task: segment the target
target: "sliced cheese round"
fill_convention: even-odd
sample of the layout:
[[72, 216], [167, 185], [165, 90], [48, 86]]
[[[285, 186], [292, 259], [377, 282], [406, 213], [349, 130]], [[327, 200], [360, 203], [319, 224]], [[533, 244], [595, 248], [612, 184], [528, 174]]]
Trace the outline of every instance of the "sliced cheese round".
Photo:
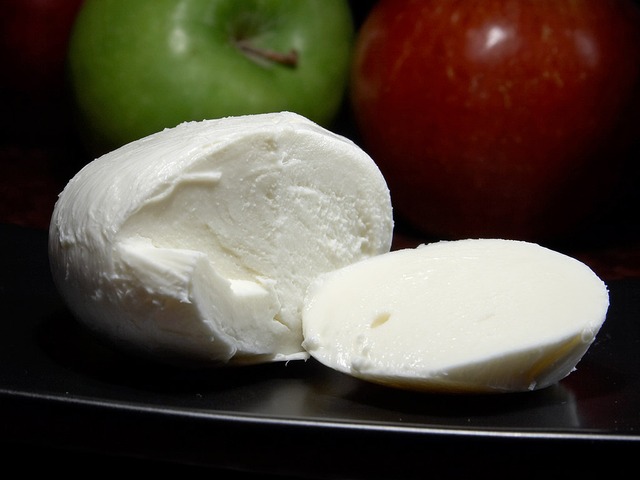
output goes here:
[[349, 140], [328, 131], [298, 115], [284, 112], [186, 123], [133, 142], [86, 165], [67, 185], [56, 204], [50, 227], [49, 251], [54, 281], [68, 305], [81, 321], [123, 346], [171, 361], [260, 362], [309, 358], [302, 346], [301, 314], [304, 294], [310, 281], [320, 274], [390, 250], [393, 224], [389, 192], [381, 174], [371, 158]]
[[587, 266], [575, 259], [532, 243], [494, 239], [471, 239], [434, 243], [381, 255], [320, 276], [310, 287], [303, 316], [304, 347], [320, 362], [339, 371], [370, 381], [408, 389], [456, 392], [494, 392], [535, 390], [554, 384], [571, 372], [590, 346], [605, 319], [609, 304], [607, 287]]

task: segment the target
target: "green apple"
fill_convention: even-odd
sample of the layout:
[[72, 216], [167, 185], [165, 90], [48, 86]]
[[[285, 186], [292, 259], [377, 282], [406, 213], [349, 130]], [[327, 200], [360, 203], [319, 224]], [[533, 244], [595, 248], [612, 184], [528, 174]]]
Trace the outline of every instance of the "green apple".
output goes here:
[[69, 48], [69, 75], [82, 129], [93, 150], [106, 151], [184, 121], [287, 110], [301, 114], [328, 128], [341, 108], [348, 77], [354, 33], [354, 25], [348, 1], [341, 0], [87, 0], [76, 21]]

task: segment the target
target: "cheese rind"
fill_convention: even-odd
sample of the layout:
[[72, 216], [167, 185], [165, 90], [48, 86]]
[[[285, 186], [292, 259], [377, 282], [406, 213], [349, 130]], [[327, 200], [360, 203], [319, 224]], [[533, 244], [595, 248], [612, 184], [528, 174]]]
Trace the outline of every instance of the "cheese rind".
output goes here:
[[186, 123], [133, 142], [86, 165], [66, 186], [55, 207], [50, 226], [49, 249], [53, 278], [66, 303], [81, 321], [123, 346], [170, 361], [259, 362], [309, 358], [302, 348], [301, 309], [307, 284], [320, 274], [390, 250], [393, 227], [391, 205], [387, 185], [372, 159], [348, 139], [338, 136], [295, 114], [284, 112]]
[[609, 301], [606, 285], [584, 264], [575, 259], [532, 243], [494, 239], [472, 239], [434, 243], [416, 248], [391, 252], [320, 276], [310, 287], [303, 316], [304, 345], [313, 357], [329, 367], [366, 380], [409, 389], [460, 392], [494, 392], [535, 390], [554, 384], [571, 372], [590, 346], [606, 317]]

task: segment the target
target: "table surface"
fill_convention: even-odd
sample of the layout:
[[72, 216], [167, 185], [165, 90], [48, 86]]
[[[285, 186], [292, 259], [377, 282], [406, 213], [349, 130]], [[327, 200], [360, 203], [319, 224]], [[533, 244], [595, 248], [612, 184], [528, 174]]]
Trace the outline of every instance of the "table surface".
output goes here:
[[[499, 450], [501, 468], [510, 473], [524, 463], [532, 475], [548, 468], [540, 459], [566, 461], [568, 450], [590, 458], [589, 464], [572, 466], [572, 473], [609, 468], [611, 462], [631, 465], [640, 451], [640, 339], [640, 278], [610, 280], [611, 307], [602, 330], [574, 373], [552, 387], [534, 392], [492, 395], [449, 395], [408, 392], [370, 384], [329, 369], [312, 360], [234, 368], [178, 369], [127, 356], [83, 330], [63, 304], [49, 276], [45, 231], [0, 223], [0, 303], [3, 307], [0, 329], [0, 441], [5, 455], [23, 444], [29, 457], [40, 450], [56, 452], [53, 458], [60, 463], [60, 451], [101, 454], [118, 458], [215, 468], [246, 469], [257, 474], [317, 475], [323, 478], [393, 478], [400, 471], [404, 478], [420, 478], [425, 460], [436, 470], [445, 469], [463, 474], [492, 469]], [[318, 464], [317, 448], [334, 461]], [[69, 462], [77, 465], [77, 453]]]

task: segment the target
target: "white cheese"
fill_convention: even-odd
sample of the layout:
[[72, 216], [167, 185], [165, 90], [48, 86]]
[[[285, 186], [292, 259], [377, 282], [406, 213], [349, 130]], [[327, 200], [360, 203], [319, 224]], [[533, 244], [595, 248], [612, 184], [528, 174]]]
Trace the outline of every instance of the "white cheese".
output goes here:
[[555, 383], [572, 372], [593, 341], [605, 319], [609, 304], [608, 288], [587, 266], [575, 259], [532, 243], [493, 239], [478, 239], [433, 243], [416, 248], [396, 251], [357, 263], [320, 276], [310, 287], [303, 316], [304, 346], [314, 358], [334, 369], [366, 380], [408, 389], [443, 391], [491, 392], [536, 390]]
[[304, 294], [310, 281], [320, 274], [390, 250], [393, 224], [388, 186], [373, 161], [351, 141], [336, 135], [295, 114], [284, 112], [186, 123], [133, 142], [86, 165], [68, 184], [57, 201], [50, 225], [49, 252], [54, 281], [71, 310], [82, 322], [123, 346], [172, 361], [259, 362], [309, 358], [302, 346], [301, 316]]

